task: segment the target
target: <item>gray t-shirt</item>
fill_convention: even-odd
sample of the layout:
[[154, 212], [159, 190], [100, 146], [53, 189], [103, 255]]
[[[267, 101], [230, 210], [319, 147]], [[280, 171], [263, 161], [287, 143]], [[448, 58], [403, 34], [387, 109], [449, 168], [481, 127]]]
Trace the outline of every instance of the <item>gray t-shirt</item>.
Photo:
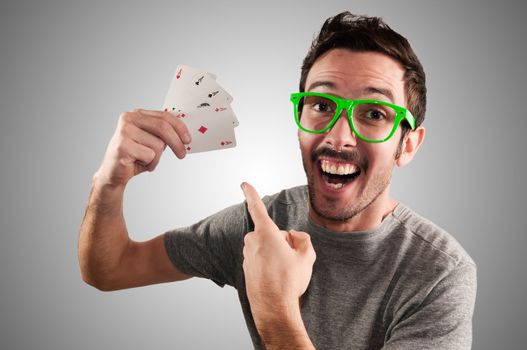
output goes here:
[[[308, 215], [309, 194], [306, 186], [298, 186], [263, 198], [269, 214], [280, 229], [309, 232], [317, 256], [308, 289], [301, 299], [301, 312], [309, 337], [317, 349], [435, 349], [470, 349], [472, 338], [472, 318], [476, 294], [476, 264], [455, 239], [445, 231], [401, 204], [374, 230], [344, 233], [331, 232], [311, 221]], [[251, 314], [245, 288], [242, 251], [244, 235], [254, 229], [245, 202], [227, 208], [191, 226], [168, 231], [165, 235], [165, 245], [170, 258], [177, 268], [189, 275], [211, 279], [220, 286], [229, 285], [237, 289], [248, 328], [255, 348], [263, 348]]]

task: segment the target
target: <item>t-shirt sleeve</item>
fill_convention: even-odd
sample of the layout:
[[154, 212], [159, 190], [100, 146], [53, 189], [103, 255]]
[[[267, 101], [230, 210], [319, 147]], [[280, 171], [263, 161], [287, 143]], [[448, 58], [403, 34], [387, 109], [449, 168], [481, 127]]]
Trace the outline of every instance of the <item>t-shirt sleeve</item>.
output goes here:
[[383, 350], [407, 350], [416, 349], [453, 350], [470, 349], [472, 341], [472, 319], [476, 295], [477, 284], [476, 279], [476, 266], [472, 263], [467, 263], [456, 267], [444, 278], [437, 283], [418, 308], [406, 315], [393, 327], [392, 331], [384, 345]]
[[200, 221], [190, 226], [179, 228], [165, 232], [164, 237], [165, 248], [170, 259], [177, 268], [188, 275], [210, 279], [220, 286], [228, 285], [236, 286], [237, 270], [243, 262], [242, 252], [244, 235], [249, 231], [246, 205], [242, 203], [227, 208]]

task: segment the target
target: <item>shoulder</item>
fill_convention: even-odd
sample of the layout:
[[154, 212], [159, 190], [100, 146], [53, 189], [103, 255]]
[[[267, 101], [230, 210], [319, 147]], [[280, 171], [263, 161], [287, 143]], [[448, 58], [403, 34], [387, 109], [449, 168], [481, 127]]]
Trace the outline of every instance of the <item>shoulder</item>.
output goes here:
[[302, 185], [282, 190], [274, 194], [265, 196], [262, 199], [268, 211], [269, 215], [279, 227], [288, 227], [295, 224], [297, 220], [303, 219], [307, 216], [309, 197], [308, 190], [306, 185]]
[[394, 211], [393, 215], [397, 222], [398, 228], [397, 230], [402, 239], [408, 241], [408, 249], [412, 249], [412, 256], [419, 256], [426, 259], [435, 258], [435, 261], [440, 261], [452, 268], [464, 265], [471, 265], [475, 268], [475, 262], [454, 236], [430, 220], [424, 217], [402, 204], [399, 204]]
[[306, 185], [300, 185], [302, 186], [291, 187], [293, 188], [284, 189], [279, 192], [275, 193], [271, 195], [267, 195], [262, 198], [263, 201], [266, 205], [268, 207], [281, 204], [286, 205], [297, 205], [300, 203], [307, 203], [308, 197], [308, 190]]

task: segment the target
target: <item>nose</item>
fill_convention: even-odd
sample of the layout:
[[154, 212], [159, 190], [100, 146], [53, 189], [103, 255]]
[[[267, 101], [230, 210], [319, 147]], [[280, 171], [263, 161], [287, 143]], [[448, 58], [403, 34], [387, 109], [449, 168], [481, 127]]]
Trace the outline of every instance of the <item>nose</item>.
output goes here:
[[356, 136], [352, 130], [349, 121], [347, 117], [348, 113], [346, 110], [343, 110], [339, 117], [331, 129], [327, 133], [325, 140], [326, 143], [330, 145], [334, 148], [338, 150], [357, 146], [357, 141]]

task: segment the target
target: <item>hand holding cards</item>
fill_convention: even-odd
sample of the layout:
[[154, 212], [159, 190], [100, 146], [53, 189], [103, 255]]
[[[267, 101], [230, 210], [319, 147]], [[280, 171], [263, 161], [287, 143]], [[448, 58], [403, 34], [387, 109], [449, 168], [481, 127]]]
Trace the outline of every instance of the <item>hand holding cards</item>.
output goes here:
[[163, 110], [168, 111], [185, 123], [192, 137], [192, 142], [185, 147], [188, 154], [236, 147], [234, 128], [240, 125], [230, 105], [233, 99], [216, 81], [216, 76], [208, 72], [184, 65], [178, 65], [164, 102]]

